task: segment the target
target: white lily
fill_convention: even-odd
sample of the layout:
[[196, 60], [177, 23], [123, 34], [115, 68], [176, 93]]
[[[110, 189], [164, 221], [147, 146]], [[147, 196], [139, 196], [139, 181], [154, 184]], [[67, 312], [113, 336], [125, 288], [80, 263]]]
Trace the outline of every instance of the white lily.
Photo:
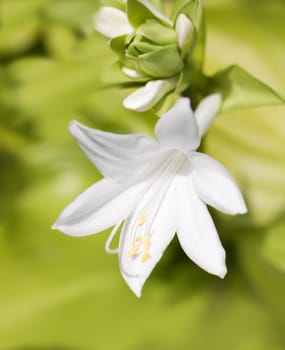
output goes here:
[[[138, 89], [129, 95], [123, 102], [124, 107], [128, 109], [140, 112], [146, 111], [152, 108], [165, 96], [170, 92], [174, 90], [178, 80], [178, 78], [167, 78], [165, 79], [156, 79], [148, 81], [145, 86]], [[131, 25], [125, 12], [113, 7], [105, 6], [98, 11], [94, 18], [94, 28], [103, 35], [111, 39], [124, 35], [130, 34], [136, 31]], [[185, 14], [181, 13], [177, 18], [175, 24], [161, 13], [147, 0], [143, 0], [142, 2], [156, 17], [169, 26], [174, 28], [177, 34], [177, 41], [178, 47], [182, 50], [186, 42], [192, 37], [193, 26], [192, 22]], [[135, 70], [127, 67], [123, 66], [121, 71], [128, 77], [133, 80], [144, 78], [148, 77]]]
[[[200, 144], [201, 136], [207, 126], [204, 122], [203, 115], [217, 100], [210, 95], [198, 109], [199, 113], [196, 120], [187, 98], [181, 98], [156, 124], [155, 131], [158, 141], [140, 134], [121, 135], [95, 130], [82, 125], [75, 121], [70, 124], [70, 131], [84, 152], [105, 177], [90, 187], [65, 208], [53, 227], [73, 236], [84, 236], [102, 231], [114, 225], [114, 227], [106, 243], [106, 250], [110, 253], [118, 253], [121, 273], [132, 291], [139, 297], [144, 283], [157, 263], [176, 232], [180, 243], [187, 256], [204, 270], [223, 278], [227, 271], [225, 263], [225, 253], [206, 205], [206, 203], [224, 212], [232, 215], [245, 213], [247, 210], [242, 196], [236, 184], [222, 165], [206, 155], [195, 151]], [[123, 222], [118, 249], [111, 250], [110, 246], [112, 239]]]

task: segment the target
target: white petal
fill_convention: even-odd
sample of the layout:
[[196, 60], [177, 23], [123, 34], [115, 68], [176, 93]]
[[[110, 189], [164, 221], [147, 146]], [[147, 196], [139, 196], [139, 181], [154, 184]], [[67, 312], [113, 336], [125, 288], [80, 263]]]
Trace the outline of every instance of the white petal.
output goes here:
[[176, 80], [170, 79], [163, 80], [156, 80], [150, 81], [143, 87], [138, 89], [133, 93], [126, 98], [123, 103], [124, 107], [128, 109], [137, 111], [142, 112], [146, 111], [152, 108], [169, 92], [174, 89]]
[[218, 275], [222, 278], [224, 277], [227, 271], [225, 263], [225, 252], [222, 246], [212, 219], [206, 207], [197, 196], [193, 188], [193, 185], [187, 176], [181, 176], [177, 181], [177, 193], [176, 191], [177, 201], [178, 224], [177, 232], [178, 238], [181, 245], [187, 256], [203, 269], [212, 274]]
[[87, 156], [105, 177], [117, 178], [127, 175], [132, 167], [132, 163], [140, 161], [140, 157], [155, 152], [159, 149], [159, 144], [153, 139], [143, 135], [135, 134], [123, 135], [100, 131], [95, 129], [89, 128], [75, 121], [72, 121], [69, 128], [71, 133]]
[[199, 132], [201, 136], [201, 137], [205, 134], [212, 123], [214, 119], [218, 113], [220, 109], [222, 101], [222, 98], [220, 93], [217, 93], [210, 95], [203, 99], [198, 106], [195, 111], [195, 116], [198, 124]]
[[[133, 292], [140, 298], [142, 288], [146, 280], [155, 266], [162, 256], [164, 251], [174, 236], [176, 229], [175, 213], [174, 186], [170, 187], [163, 197], [161, 202], [157, 208], [154, 204], [154, 211], [149, 212], [145, 219], [145, 223], [139, 228], [138, 223], [144, 212], [148, 210], [147, 201], [149, 201], [149, 207], [157, 200], [157, 197], [145, 196], [140, 202], [126, 221], [124, 225], [121, 233], [119, 251], [120, 266], [122, 275]], [[130, 256], [130, 251], [132, 247], [137, 244], [134, 235], [138, 237], [149, 236], [149, 248], [148, 252], [144, 248], [144, 240], [142, 243], [141, 250], [137, 256]], [[144, 253], [150, 253], [149, 256], [145, 261], [142, 261]], [[152, 219], [152, 214], [156, 215]]]
[[100, 9], [95, 16], [94, 21], [94, 26], [97, 31], [105, 36], [109, 38], [113, 38], [119, 36], [132, 33], [133, 29], [129, 22], [126, 14], [122, 11], [116, 8], [107, 6]]
[[185, 43], [191, 38], [193, 30], [193, 25], [192, 21], [184, 14], [182, 13], [178, 16], [175, 27], [178, 37], [178, 45], [180, 49], [183, 49]]
[[134, 201], [142, 189], [143, 184], [141, 184], [128, 188], [128, 186], [115, 183], [108, 179], [104, 179], [91, 186], [81, 194], [65, 208], [52, 228], [57, 229], [71, 236], [84, 236], [102, 231], [114, 225], [124, 219], [130, 209], [130, 206]]
[[146, 76], [137, 72], [136, 70], [128, 68], [129, 67], [122, 67], [122, 72], [128, 77], [134, 79], [145, 78]]
[[204, 154], [198, 153], [194, 153], [190, 159], [191, 164], [193, 167], [193, 182], [195, 190], [202, 201], [225, 213], [233, 215], [246, 213], [247, 209], [241, 193], [238, 187], [231, 176], [223, 166], [212, 158]]
[[177, 148], [181, 150], [186, 153], [197, 148], [200, 143], [200, 139], [197, 124], [190, 106], [190, 100], [187, 98], [180, 98], [176, 103], [166, 114], [161, 117], [157, 123], [155, 128], [155, 132], [161, 144], [164, 146], [172, 148]]

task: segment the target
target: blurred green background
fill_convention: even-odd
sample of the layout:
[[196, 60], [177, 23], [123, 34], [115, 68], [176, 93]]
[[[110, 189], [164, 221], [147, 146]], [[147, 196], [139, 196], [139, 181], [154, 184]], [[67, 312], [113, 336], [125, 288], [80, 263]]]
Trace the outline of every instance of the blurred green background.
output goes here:
[[[102, 72], [108, 73], [108, 66], [116, 59], [107, 46], [107, 40], [92, 30], [92, 18], [100, 4], [95, 0], [1, 0], [0, 55], [0, 291], [0, 349], [7, 350], [133, 350], [156, 349], [283, 350], [285, 344], [285, 107], [272, 107], [237, 111], [219, 116], [206, 137], [204, 150], [225, 165], [241, 186], [249, 207], [249, 215], [240, 217], [228, 217], [212, 210], [220, 235], [227, 252], [228, 275], [222, 280], [205, 273], [187, 259], [175, 240], [170, 247], [146, 284], [141, 300], [135, 297], [121, 278], [116, 257], [105, 254], [104, 245], [108, 232], [83, 238], [71, 238], [50, 228], [62, 209], [85, 188], [99, 179], [100, 175], [80, 150], [67, 131], [69, 120], [75, 119], [94, 127], [115, 132], [141, 132], [151, 134], [156, 118], [150, 113], [137, 114], [123, 109], [121, 104], [128, 91], [100, 88]], [[205, 4], [208, 34], [206, 72], [212, 73], [232, 63], [239, 64], [284, 95], [285, 91], [285, 5], [284, 0], [207, 0]]]

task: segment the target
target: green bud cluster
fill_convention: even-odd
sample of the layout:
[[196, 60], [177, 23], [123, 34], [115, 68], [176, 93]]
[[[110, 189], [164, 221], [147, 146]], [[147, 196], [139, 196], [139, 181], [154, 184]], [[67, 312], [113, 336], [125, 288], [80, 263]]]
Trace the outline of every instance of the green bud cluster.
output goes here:
[[137, 28], [135, 32], [127, 36], [125, 42], [125, 53], [124, 57], [121, 57], [120, 62], [125, 66], [136, 71], [139, 75], [148, 77], [152, 79], [165, 78], [171, 77], [181, 72], [184, 66], [184, 63], [177, 44], [177, 35], [174, 29], [166, 26], [155, 20], [151, 19]]
[[[134, 11], [127, 9], [127, 14], [131, 24], [134, 29], [132, 33], [115, 37], [110, 40], [110, 47], [118, 54], [120, 67], [127, 76], [132, 80], [140, 82], [144, 82], [156, 79], [167, 79], [177, 76], [177, 81], [181, 74], [187, 67], [191, 56], [197, 43], [196, 36], [196, 29], [191, 18], [185, 14], [185, 16], [191, 28], [187, 34], [183, 47], [179, 38], [179, 34], [175, 28], [175, 21], [168, 20], [167, 18], [157, 17], [150, 12], [140, 18], [134, 17]], [[134, 6], [134, 2], [128, 1], [129, 7]], [[176, 21], [180, 14], [179, 11], [176, 15]], [[140, 6], [144, 6], [141, 3], [137, 2]]]

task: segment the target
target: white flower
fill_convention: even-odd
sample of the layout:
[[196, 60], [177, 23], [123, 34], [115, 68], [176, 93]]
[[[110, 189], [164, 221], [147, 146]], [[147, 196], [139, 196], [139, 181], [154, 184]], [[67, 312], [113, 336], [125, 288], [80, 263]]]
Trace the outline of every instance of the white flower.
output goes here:
[[[206, 125], [203, 118], [204, 112], [209, 110], [213, 104], [213, 95], [204, 100], [198, 110], [197, 123], [187, 98], [181, 98], [156, 124], [155, 131], [158, 141], [140, 134], [121, 135], [95, 130], [82, 125], [75, 121], [70, 124], [70, 131], [82, 149], [105, 178], [90, 187], [66, 207], [53, 227], [73, 236], [82, 236], [100, 232], [111, 226], [115, 226], [106, 244], [107, 252], [118, 253], [121, 273], [129, 286], [139, 298], [143, 284], [157, 263], [176, 232], [180, 243], [187, 256], [204, 270], [223, 278], [227, 271], [225, 263], [225, 252], [219, 239], [215, 226], [206, 206], [208, 204], [224, 212], [232, 215], [246, 213], [246, 207], [240, 191], [231, 177], [222, 165], [206, 155], [195, 151], [200, 144], [201, 134], [205, 132]], [[118, 249], [110, 249], [111, 240], [123, 222]]]
[[[146, 85], [132, 93], [124, 100], [123, 104], [125, 108], [141, 112], [151, 109], [165, 96], [170, 92], [174, 90], [179, 79], [178, 77], [172, 78], [153, 79], [146, 83]], [[101, 8], [94, 17], [94, 27], [98, 32], [111, 39], [124, 35], [126, 35], [137, 32], [137, 34], [141, 31], [133, 28], [129, 21], [126, 13], [114, 7], [107, 6]], [[177, 36], [177, 44], [180, 50], [182, 50], [184, 46], [191, 37], [193, 30], [193, 26], [192, 21], [184, 14], [182, 13], [176, 18], [176, 24], [162, 14], [147, 0], [144, 0], [140, 2], [158, 19], [169, 27], [171, 27], [175, 29]], [[123, 66], [122, 71], [126, 76], [133, 80], [141, 79], [146, 80], [148, 77], [140, 72], [125, 66]]]

